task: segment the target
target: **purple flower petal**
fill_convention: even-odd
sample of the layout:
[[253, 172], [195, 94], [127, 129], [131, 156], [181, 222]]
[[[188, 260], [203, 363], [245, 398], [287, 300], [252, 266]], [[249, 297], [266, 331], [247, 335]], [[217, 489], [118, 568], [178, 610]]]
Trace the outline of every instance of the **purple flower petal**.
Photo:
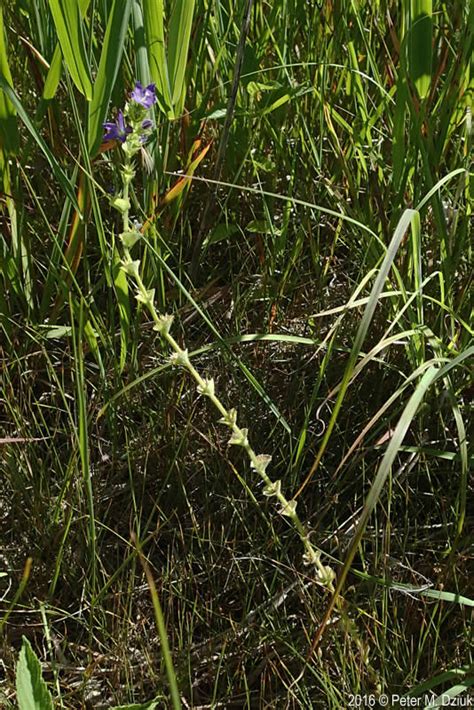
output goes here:
[[143, 88], [141, 82], [137, 81], [134, 89], [131, 94], [131, 99], [136, 103], [140, 105], [148, 111], [156, 101], [156, 89], [155, 84], [149, 84], [147, 87]]
[[153, 127], [153, 123], [154, 122], [149, 119], [144, 119], [141, 125], [141, 129], [145, 132], [140, 135], [140, 141], [142, 144], [146, 143], [149, 137], [149, 132]]
[[105, 131], [103, 138], [103, 140], [119, 140], [122, 144], [126, 141], [128, 134], [132, 133], [132, 128], [126, 125], [124, 116], [122, 111], [119, 111], [118, 113], [116, 122], [107, 122], [102, 125]]

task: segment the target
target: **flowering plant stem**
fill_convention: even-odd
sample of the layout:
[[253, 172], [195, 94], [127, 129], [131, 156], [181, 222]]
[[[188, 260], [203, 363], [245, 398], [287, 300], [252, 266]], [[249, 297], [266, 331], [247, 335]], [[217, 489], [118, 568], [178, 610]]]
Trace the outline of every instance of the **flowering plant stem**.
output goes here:
[[[272, 457], [264, 454], [256, 454], [248, 439], [248, 430], [239, 426], [237, 422], [237, 410], [226, 408], [215, 392], [214, 380], [203, 378], [190, 360], [187, 349], [183, 349], [170, 333], [173, 317], [169, 315], [160, 315], [156, 309], [154, 301], [154, 289], [147, 289], [140, 275], [140, 261], [132, 259], [130, 251], [141, 236], [137, 228], [130, 223], [130, 210], [129, 189], [135, 175], [133, 158], [139, 151], [150, 128], [150, 121], [144, 118], [152, 102], [153, 95], [152, 86], [132, 92], [132, 100], [125, 108], [124, 115], [131, 123], [131, 127], [125, 126], [123, 118], [119, 129], [113, 124], [103, 124], [108, 132], [114, 131], [121, 142], [125, 158], [121, 172], [122, 182], [122, 193], [112, 201], [112, 205], [122, 214], [122, 225], [123, 231], [120, 236], [123, 247], [123, 258], [120, 266], [136, 285], [136, 299], [146, 307], [154, 323], [154, 328], [168, 344], [173, 352], [171, 357], [173, 364], [183, 366], [196, 382], [198, 393], [208, 397], [221, 416], [220, 422], [231, 430], [230, 444], [243, 447], [250, 461], [251, 465], [265, 485], [263, 492], [266, 496], [275, 497], [280, 505], [279, 513], [290, 519], [302, 542], [305, 551], [303, 557], [305, 564], [315, 567], [318, 582], [330, 591], [334, 591], [333, 582], [335, 575], [333, 569], [321, 563], [321, 552], [311, 544], [309, 533], [296, 512], [296, 500], [288, 500], [281, 490], [281, 481], [272, 481], [265, 471]], [[144, 99], [145, 93], [150, 90], [149, 94]], [[150, 105], [145, 105], [145, 99]]]

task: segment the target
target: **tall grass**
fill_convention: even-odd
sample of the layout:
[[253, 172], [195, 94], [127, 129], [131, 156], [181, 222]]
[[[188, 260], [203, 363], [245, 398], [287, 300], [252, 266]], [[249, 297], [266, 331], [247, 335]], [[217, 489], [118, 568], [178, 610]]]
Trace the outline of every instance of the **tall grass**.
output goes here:
[[[244, 3], [175, 0], [171, 2], [18, 0], [0, 5], [0, 383], [1, 650], [0, 704], [14, 707], [14, 671], [23, 634], [43, 661], [43, 674], [60, 708], [103, 707], [156, 700], [158, 707], [347, 707], [351, 694], [466, 694], [472, 684], [471, 479], [472, 454], [467, 438], [472, 354], [472, 119], [474, 8], [469, 3], [426, 2]], [[313, 570], [303, 564], [298, 534], [268, 501], [246, 460], [227, 441], [213, 414], [182, 371], [172, 368], [143, 304], [138, 303], [122, 269], [121, 223], [109, 200], [119, 189], [120, 148], [102, 141], [102, 123], [121, 107], [136, 80], [156, 83], [155, 127], [130, 193], [132, 217], [140, 223], [140, 278], [161, 313], [173, 313], [176, 347], [186, 345], [195, 371], [214, 381], [225, 408], [235, 406], [256, 450], [272, 455], [271, 476], [298, 505], [298, 513], [311, 542], [338, 575], [334, 594], [318, 585]]]

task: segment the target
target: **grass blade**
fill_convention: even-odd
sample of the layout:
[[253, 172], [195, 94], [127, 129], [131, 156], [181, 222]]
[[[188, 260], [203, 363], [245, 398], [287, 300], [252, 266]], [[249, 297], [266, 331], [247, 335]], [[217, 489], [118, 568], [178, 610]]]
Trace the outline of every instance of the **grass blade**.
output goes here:
[[146, 44], [144, 27], [143, 14], [141, 4], [138, 0], [133, 0], [132, 9], [132, 16], [134, 35], [134, 46], [136, 58], [137, 73], [137, 77], [145, 87], [150, 83], [150, 72]]
[[80, 10], [77, 0], [49, 0], [50, 7], [61, 48], [62, 54], [75, 85], [89, 102], [92, 98], [92, 83], [84, 40]]
[[[19, 140], [14, 106], [4, 91], [0, 91], [0, 149], [6, 154], [16, 154], [18, 150]], [[0, 73], [5, 79], [9, 86], [13, 88], [13, 82], [7, 58], [7, 47], [6, 43], [2, 9], [0, 6]]]
[[172, 117], [172, 103], [170, 93], [170, 83], [168, 73], [168, 66], [166, 57], [164, 31], [164, 9], [162, 0], [143, 0], [143, 14], [146, 42], [147, 46], [151, 81], [155, 83], [158, 95], [158, 103], [162, 111], [170, 117]]
[[368, 495], [353, 538], [350, 545], [343, 568], [339, 576], [335, 590], [311, 647], [310, 656], [313, 654], [323, 634], [325, 628], [336, 605], [365, 530], [368, 520], [378, 501], [393, 463], [411, 423], [428, 389], [439, 374], [439, 367], [431, 366], [425, 373], [408, 402], [399, 420], [381, 463]]
[[44, 85], [42, 97], [44, 100], [48, 101], [54, 98], [60, 81], [62, 68], [62, 59], [61, 48], [59, 44], [57, 44], [53, 55]]
[[54, 175], [78, 212], [81, 214], [74, 191], [73, 186], [43, 139], [36, 129], [16, 94], [5, 79], [3, 75], [0, 75], [0, 89], [2, 89], [10, 100], [24, 124], [40, 148], [47, 160], [52, 170]]
[[170, 23], [168, 43], [168, 59], [169, 77], [174, 117], [178, 117], [182, 112], [184, 104], [185, 94], [185, 71], [187, 62], [191, 30], [194, 11], [194, 0], [175, 0], [171, 16]]
[[[43, 100], [48, 101], [54, 98], [61, 77], [62, 65], [62, 56], [60, 43], [58, 43], [55, 48], [43, 89], [42, 98]], [[91, 0], [80, 0], [79, 5], [81, 16], [84, 18]]]
[[343, 401], [351, 380], [355, 365], [374, 314], [382, 290], [389, 271], [404, 235], [409, 226], [418, 213], [414, 210], [408, 208], [403, 214], [398, 224], [381, 266], [356, 336], [354, 342], [331, 418], [314, 462], [308, 474], [294, 497], [297, 498], [308, 484], [315, 473], [325, 451], [338, 417]]
[[131, 7], [131, 0], [119, 2], [115, 0], [112, 7], [106, 30], [96, 79], [94, 84], [92, 99], [89, 110], [89, 122], [88, 141], [90, 156], [95, 155], [101, 143], [103, 134], [102, 125], [106, 117], [110, 98], [115, 82], [119, 68], [126, 38]]
[[432, 0], [410, 0], [410, 12], [408, 38], [408, 73], [410, 78], [413, 82], [421, 99], [423, 99], [428, 95], [431, 84], [432, 60], [432, 30], [433, 26], [432, 15]]
[[168, 640], [165, 620], [155, 583], [151, 570], [141, 548], [141, 545], [136, 535], [133, 533], [132, 538], [137, 550], [143, 569], [145, 573], [152, 600], [157, 628], [160, 638], [161, 646], [167, 675], [170, 688], [171, 699], [171, 703], [174, 710], [181, 710], [181, 704], [177, 681]]

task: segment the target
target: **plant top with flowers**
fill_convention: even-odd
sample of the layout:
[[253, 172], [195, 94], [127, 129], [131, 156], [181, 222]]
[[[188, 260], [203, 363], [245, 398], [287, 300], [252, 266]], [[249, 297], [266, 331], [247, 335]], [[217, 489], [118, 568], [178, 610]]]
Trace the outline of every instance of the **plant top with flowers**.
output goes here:
[[[131, 93], [130, 100], [126, 105], [124, 111], [119, 110], [116, 122], [107, 122], [103, 124], [105, 132], [104, 136], [104, 140], [118, 140], [122, 145], [124, 150], [130, 154], [134, 154], [148, 138], [150, 132], [153, 127], [153, 122], [147, 117], [147, 113], [156, 102], [156, 91], [155, 84], [150, 84], [144, 88], [140, 82], [137, 82], [134, 89]], [[136, 142], [138, 139], [138, 147]]]
[[267, 468], [271, 461], [271, 456], [264, 454], [256, 454], [249, 441], [248, 429], [240, 427], [237, 422], [237, 412], [235, 408], [227, 409], [215, 393], [215, 384], [213, 378], [203, 378], [190, 361], [188, 350], [180, 346], [170, 333], [173, 315], [159, 315], [154, 304], [154, 289], [147, 289], [140, 275], [140, 259], [133, 260], [130, 251], [143, 236], [136, 226], [131, 227], [129, 215], [130, 208], [129, 189], [135, 174], [133, 159], [148, 139], [153, 125], [147, 114], [156, 101], [155, 85], [151, 84], [144, 88], [138, 81], [123, 111], [119, 111], [115, 122], [104, 123], [104, 140], [118, 140], [125, 155], [124, 164], [121, 169], [122, 185], [122, 194], [111, 199], [111, 205], [122, 214], [123, 232], [119, 235], [123, 248], [123, 257], [121, 261], [121, 269], [134, 281], [136, 288], [135, 298], [148, 310], [154, 323], [154, 328], [174, 351], [170, 358], [173, 365], [184, 367], [196, 382], [198, 394], [208, 397], [222, 417], [218, 420], [232, 431], [228, 444], [239, 446], [244, 449], [250, 461], [251, 467], [259, 476], [264, 485], [263, 495], [276, 498], [280, 506], [279, 513], [290, 519], [302, 542], [305, 550], [303, 558], [305, 564], [315, 567], [318, 582], [333, 592], [333, 582], [335, 575], [332, 569], [321, 562], [321, 552], [312, 545], [309, 534], [296, 511], [296, 500], [288, 500], [282, 491], [281, 480], [272, 481], [266, 472]]

